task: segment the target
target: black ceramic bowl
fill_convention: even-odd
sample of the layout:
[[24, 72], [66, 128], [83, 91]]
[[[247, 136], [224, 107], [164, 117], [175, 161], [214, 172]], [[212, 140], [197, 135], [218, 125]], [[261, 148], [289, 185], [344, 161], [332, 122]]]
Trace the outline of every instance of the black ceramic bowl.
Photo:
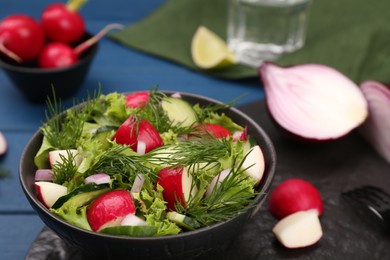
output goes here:
[[[26, 146], [22, 154], [19, 168], [21, 185], [29, 202], [45, 224], [71, 245], [88, 255], [85, 259], [200, 259], [213, 259], [223, 253], [242, 228], [249, 218], [253, 217], [266, 199], [273, 180], [276, 162], [276, 156], [273, 144], [262, 128], [246, 115], [235, 108], [232, 108], [224, 112], [237, 123], [248, 127], [248, 133], [253, 136], [262, 149], [265, 157], [265, 171], [263, 179], [258, 187], [259, 193], [248, 207], [246, 212], [229, 220], [196, 230], [175, 235], [159, 237], [122, 237], [102, 234], [84, 230], [71, 225], [49, 212], [37, 198], [34, 186], [34, 173], [36, 169], [33, 159], [42, 142], [42, 134], [37, 130]], [[220, 103], [218, 101], [197, 95], [186, 93], [182, 93], [183, 98], [193, 104], [198, 103], [203, 105]]]
[[[53, 97], [53, 87], [57, 98], [66, 99], [73, 96], [83, 83], [88, 72], [92, 61], [98, 49], [98, 43], [91, 47], [81, 55], [79, 62], [71, 66], [57, 69], [46, 69], [38, 68], [34, 63], [26, 65], [20, 65], [13, 62], [3, 56], [0, 56], [0, 66], [4, 71], [10, 80], [29, 101], [36, 103], [38, 103], [46, 101], [48, 96]], [[80, 42], [82, 42], [92, 36], [91, 34], [87, 33]]]

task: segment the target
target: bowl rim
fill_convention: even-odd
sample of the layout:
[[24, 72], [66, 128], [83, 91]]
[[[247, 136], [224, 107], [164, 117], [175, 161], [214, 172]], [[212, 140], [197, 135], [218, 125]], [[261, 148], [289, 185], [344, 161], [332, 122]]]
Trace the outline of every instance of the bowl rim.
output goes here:
[[[45, 68], [31, 67], [9, 63], [0, 58], [0, 67], [1, 67], [5, 70], [6, 70], [19, 73], [30, 73], [39, 74], [58, 73], [72, 70], [73, 69], [81, 66], [86, 63], [93, 57], [94, 57], [97, 52], [99, 48], [99, 42], [96, 42], [96, 43], [90, 46], [88, 50], [84, 53], [83, 53], [81, 57], [76, 63], [69, 66], [57, 68]], [[91, 37], [92, 35], [93, 34], [87, 32], [84, 36], [85, 37]]]
[[[235, 107], [230, 107], [225, 111], [231, 111], [244, 119], [254, 126], [264, 140], [265, 145], [266, 144], [271, 164], [266, 166], [266, 170], [268, 174], [264, 181], [260, 183], [259, 190], [261, 190], [245, 208], [241, 213], [227, 220], [222, 221], [194, 230], [171, 235], [144, 237], [120, 236], [101, 233], [83, 229], [67, 222], [47, 209], [30, 190], [22, 175], [22, 162], [27, 160], [27, 156], [28, 148], [31, 148], [32, 141], [39, 137], [43, 137], [40, 128], [34, 133], [25, 146], [21, 155], [19, 163], [19, 178], [22, 188], [30, 203], [33, 203], [52, 220], [56, 221], [63, 226], [67, 226], [71, 230], [83, 233], [87, 235], [91, 235], [97, 238], [107, 238], [125, 241], [158, 241], [164, 239], [175, 239], [188, 237], [197, 234], [201, 234], [213, 229], [215, 229], [229, 222], [233, 221], [237, 218], [245, 214], [253, 207], [255, 208], [250, 217], [254, 215], [262, 205], [272, 185], [276, 169], [276, 162], [277, 158], [274, 146], [270, 138], [263, 128], [250, 117]], [[193, 93], [179, 91], [163, 90], [158, 91], [167, 94], [171, 94], [179, 92], [185, 98], [193, 98], [217, 104], [225, 104], [225, 103], [209, 97]], [[130, 91], [132, 92], [117, 93], [125, 95], [140, 91]], [[84, 103], [80, 103], [69, 108], [69, 109], [76, 108]], [[46, 226], [46, 222], [40, 217], [42, 221]], [[37, 212], [39, 216], [42, 214]]]

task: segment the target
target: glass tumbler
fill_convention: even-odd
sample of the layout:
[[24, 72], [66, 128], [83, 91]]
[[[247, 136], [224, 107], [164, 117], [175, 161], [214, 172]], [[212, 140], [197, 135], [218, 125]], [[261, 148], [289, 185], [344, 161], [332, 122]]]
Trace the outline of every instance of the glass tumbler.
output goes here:
[[299, 49], [304, 46], [306, 35], [307, 19], [311, 0], [229, 0], [228, 11], [227, 34], [227, 42], [229, 47], [237, 56], [239, 62], [253, 67], [257, 67], [267, 60], [274, 60], [284, 53], [292, 52]]

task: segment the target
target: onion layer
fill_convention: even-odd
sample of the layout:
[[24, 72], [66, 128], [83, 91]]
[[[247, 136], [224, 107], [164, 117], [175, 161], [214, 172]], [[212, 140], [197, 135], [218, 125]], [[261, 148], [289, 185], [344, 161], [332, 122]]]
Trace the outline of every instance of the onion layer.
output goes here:
[[284, 129], [293, 134], [307, 139], [322, 140], [336, 139], [345, 135], [363, 123], [368, 115], [367, 103], [359, 87], [343, 74], [333, 68], [319, 64], [306, 64], [289, 67], [280, 67], [268, 62], [259, 67], [259, 71], [264, 87], [267, 107], [274, 120]]
[[383, 157], [386, 161], [390, 163], [390, 136], [389, 132], [390, 126], [390, 88], [387, 86], [377, 81], [369, 80], [371, 81], [365, 81], [360, 84], [361, 89], [368, 103], [368, 107], [370, 115], [364, 124], [359, 128], [360, 132], [365, 138], [373, 147], [378, 154]]

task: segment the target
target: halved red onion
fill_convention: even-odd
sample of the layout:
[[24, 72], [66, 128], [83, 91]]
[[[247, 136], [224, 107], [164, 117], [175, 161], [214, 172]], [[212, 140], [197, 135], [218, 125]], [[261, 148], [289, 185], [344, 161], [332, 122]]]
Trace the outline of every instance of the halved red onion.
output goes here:
[[130, 192], [132, 193], [130, 194], [139, 193], [141, 191], [143, 184], [145, 180], [145, 176], [142, 174], [137, 174]]
[[84, 182], [87, 184], [90, 183], [94, 183], [98, 185], [103, 184], [109, 184], [111, 179], [109, 175], [104, 173], [98, 173], [91, 175], [86, 178], [85, 178]]
[[0, 134], [0, 156], [4, 155], [7, 151], [8, 147], [7, 141], [5, 137], [2, 133], [1, 131]]
[[53, 173], [52, 169], [38, 169], [35, 173], [35, 181], [52, 181], [53, 179]]
[[347, 77], [335, 69], [321, 64], [306, 64], [289, 67], [280, 67], [270, 62], [266, 62], [258, 69], [263, 82], [268, 110], [275, 121], [283, 128], [289, 132], [306, 139], [323, 140], [327, 140], [336, 139], [345, 135], [363, 123], [367, 117], [368, 113], [367, 103], [361, 91], [357, 85]]
[[390, 87], [385, 85], [380, 82], [372, 80], [367, 80], [360, 84], [361, 89], [368, 103], [369, 116], [365, 123], [359, 128], [360, 132], [376, 151], [380, 155], [388, 162], [390, 163], [390, 136], [389, 132], [390, 126]]

